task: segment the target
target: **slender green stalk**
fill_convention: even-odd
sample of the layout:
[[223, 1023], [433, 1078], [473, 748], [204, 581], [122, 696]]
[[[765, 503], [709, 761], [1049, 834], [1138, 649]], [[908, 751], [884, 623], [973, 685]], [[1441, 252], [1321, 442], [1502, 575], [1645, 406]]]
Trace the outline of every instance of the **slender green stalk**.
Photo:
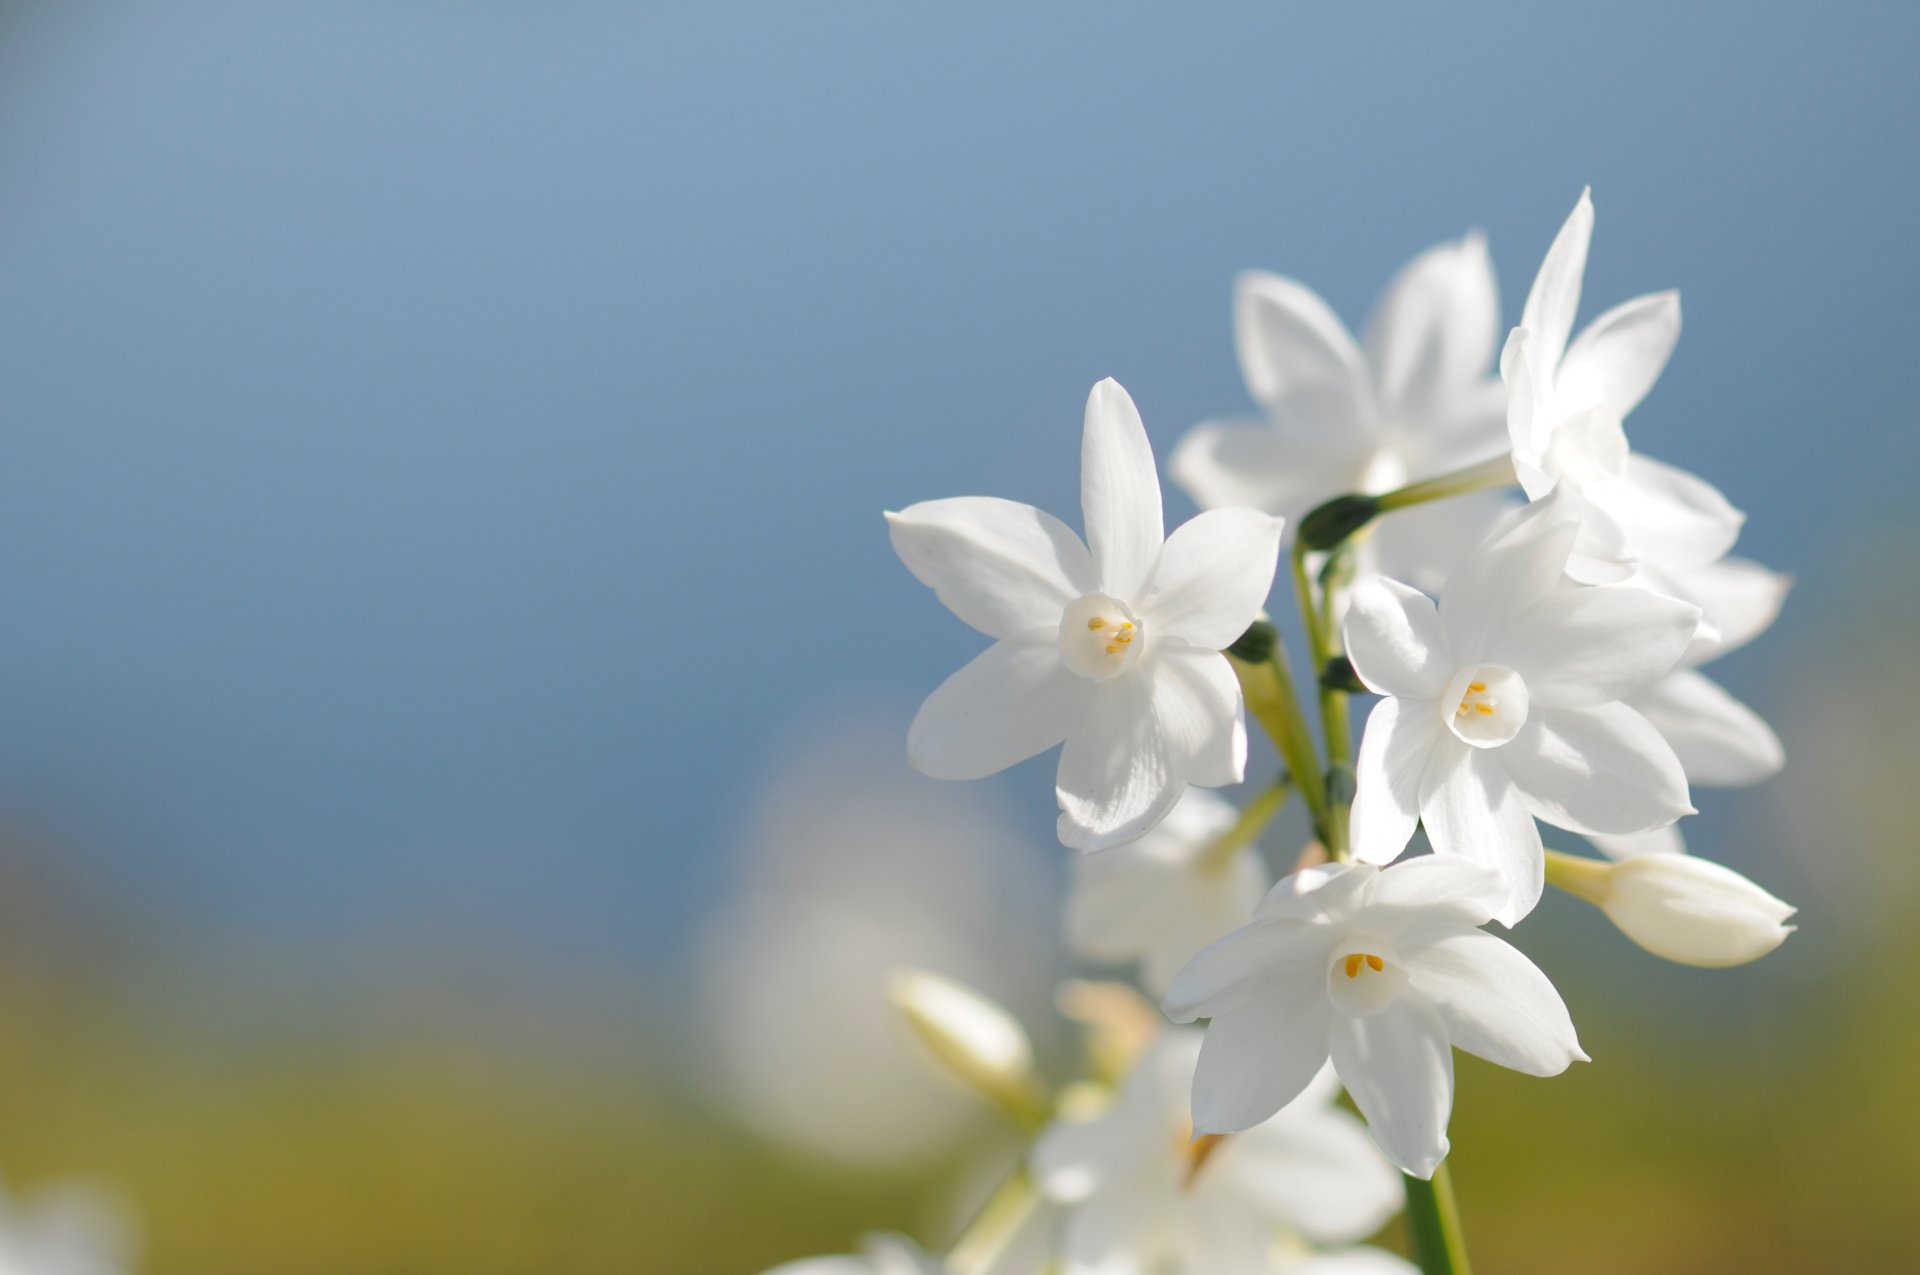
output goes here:
[[1407, 1215], [1417, 1262], [1424, 1275], [1470, 1275], [1470, 1266], [1448, 1167], [1443, 1163], [1429, 1181], [1406, 1175]]
[[977, 1271], [986, 1268], [1002, 1251], [1039, 1203], [1038, 1194], [1026, 1169], [1022, 1166], [1014, 1170], [1000, 1185], [976, 1214], [951, 1249], [948, 1261], [949, 1268], [957, 1272]]
[[1329, 809], [1320, 763], [1290, 675], [1283, 643], [1275, 643], [1270, 658], [1256, 662], [1241, 659], [1229, 653], [1229, 660], [1240, 682], [1248, 711], [1262, 726], [1272, 739], [1309, 810], [1317, 837], [1325, 844], [1329, 834]]
[[1320, 602], [1316, 604], [1304, 541], [1296, 539], [1290, 559], [1297, 603], [1303, 619], [1318, 692], [1317, 696], [1328, 760], [1328, 773], [1319, 777], [1328, 812], [1320, 837], [1332, 861], [1345, 862], [1349, 854], [1347, 831], [1349, 815], [1347, 795], [1334, 792], [1327, 783], [1335, 767], [1350, 769], [1351, 749], [1350, 721], [1345, 693], [1320, 683], [1319, 675], [1332, 655], [1331, 632], [1334, 586], [1329, 583]]
[[1503, 454], [1489, 460], [1429, 479], [1409, 484], [1378, 496], [1377, 507], [1383, 512], [1479, 491], [1490, 490], [1513, 485], [1518, 481], [1510, 454]]
[[1200, 871], [1223, 871], [1233, 860], [1238, 851], [1256, 838], [1275, 814], [1282, 808], [1294, 789], [1290, 776], [1284, 774], [1254, 799], [1240, 814], [1236, 822], [1200, 853], [1195, 862]]

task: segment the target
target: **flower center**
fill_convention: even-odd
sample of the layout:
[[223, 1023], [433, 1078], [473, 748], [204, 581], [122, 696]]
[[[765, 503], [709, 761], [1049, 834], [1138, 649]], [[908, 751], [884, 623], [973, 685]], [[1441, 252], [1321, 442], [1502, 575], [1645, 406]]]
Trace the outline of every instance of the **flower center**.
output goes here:
[[1351, 1017], [1368, 1017], [1385, 1009], [1407, 983], [1409, 975], [1396, 950], [1382, 939], [1357, 935], [1335, 948], [1328, 974], [1328, 991], [1335, 1008]]
[[1137, 618], [1125, 604], [1104, 593], [1089, 593], [1073, 601], [1064, 612], [1059, 633], [1059, 649], [1065, 665], [1076, 674], [1097, 681], [1106, 680], [1122, 672], [1138, 659], [1144, 643], [1144, 633]]
[[1499, 665], [1479, 665], [1462, 670], [1455, 675], [1439, 702], [1446, 724], [1458, 738], [1475, 747], [1488, 748], [1507, 743], [1522, 728], [1528, 716], [1529, 695], [1524, 681], [1514, 669]]

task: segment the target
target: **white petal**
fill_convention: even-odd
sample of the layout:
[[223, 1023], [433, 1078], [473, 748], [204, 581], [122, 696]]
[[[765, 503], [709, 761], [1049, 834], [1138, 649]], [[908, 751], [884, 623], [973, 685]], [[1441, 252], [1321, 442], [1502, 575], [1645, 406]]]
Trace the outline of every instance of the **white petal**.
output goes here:
[[1564, 1002], [1544, 973], [1509, 943], [1478, 929], [1461, 928], [1402, 952], [1411, 972], [1411, 986], [1433, 1002], [1455, 1046], [1506, 1068], [1537, 1076], [1557, 1075], [1575, 1061], [1586, 1061]]
[[1544, 887], [1544, 855], [1537, 827], [1503, 765], [1503, 757], [1512, 747], [1512, 742], [1497, 749], [1477, 750], [1447, 735], [1433, 751], [1421, 785], [1421, 814], [1428, 837], [1437, 853], [1460, 856], [1498, 873], [1508, 892], [1506, 902], [1493, 917], [1509, 927], [1532, 910]]
[[1239, 639], [1263, 608], [1273, 585], [1284, 523], [1280, 519], [1250, 508], [1205, 511], [1178, 528], [1168, 539], [1136, 608], [1150, 637], [1173, 636], [1210, 650], [1220, 651]]
[[1295, 281], [1263, 272], [1246, 272], [1237, 279], [1235, 302], [1235, 338], [1242, 371], [1252, 396], [1277, 420], [1336, 433], [1367, 427], [1374, 413], [1364, 361], [1347, 328], [1316, 293]]
[[1532, 704], [1588, 706], [1624, 698], [1673, 669], [1687, 648], [1701, 618], [1698, 607], [1642, 588], [1625, 587], [1563, 589], [1543, 599], [1514, 619], [1509, 627], [1495, 637], [1486, 659], [1516, 669], [1525, 680]]
[[1428, 761], [1443, 728], [1432, 703], [1388, 698], [1377, 704], [1367, 719], [1356, 764], [1356, 792], [1350, 821], [1354, 857], [1363, 863], [1386, 864], [1399, 856], [1411, 838], [1420, 816], [1420, 786]]
[[[1161, 1008], [1174, 1022], [1190, 1022], [1197, 1018], [1225, 1015], [1269, 996], [1276, 987], [1292, 984], [1310, 988], [1324, 1000], [1324, 967], [1333, 938], [1324, 927], [1287, 921], [1256, 921], [1220, 939], [1195, 956], [1173, 981]], [[1282, 991], [1281, 999], [1291, 999], [1291, 993]]]
[[1370, 1236], [1398, 1212], [1405, 1198], [1399, 1176], [1386, 1164], [1366, 1134], [1364, 1126], [1349, 1113], [1304, 1094], [1274, 1118], [1247, 1131], [1232, 1143], [1232, 1171], [1265, 1213], [1311, 1242], [1321, 1244], [1350, 1242]]
[[1295, 516], [1348, 489], [1365, 461], [1367, 442], [1356, 435], [1300, 438], [1267, 423], [1210, 420], [1194, 427], [1177, 445], [1169, 461], [1169, 474], [1203, 510], [1246, 506], [1277, 515]]
[[1625, 477], [1589, 490], [1588, 494], [1626, 533], [1638, 557], [1678, 571], [1709, 565], [1724, 556], [1736, 541], [1745, 517], [1714, 486], [1687, 472], [1636, 453], [1627, 458]]
[[1652, 854], [1687, 854], [1681, 826], [1677, 823], [1648, 833], [1616, 835], [1602, 834], [1586, 834], [1588, 841], [1606, 857], [1616, 860]]
[[1680, 299], [1676, 290], [1640, 296], [1614, 307], [1589, 323], [1567, 351], [1556, 374], [1555, 391], [1559, 401], [1573, 411], [1598, 403], [1624, 419], [1645, 396], [1662, 372], [1678, 339], [1681, 325]]
[[1493, 918], [1509, 899], [1510, 889], [1499, 872], [1462, 856], [1434, 854], [1412, 857], [1378, 873], [1360, 900], [1353, 927], [1388, 938], [1412, 941], [1435, 925], [1473, 928]]
[[1660, 680], [1629, 701], [1670, 743], [1690, 783], [1734, 787], [1756, 784], [1780, 772], [1785, 763], [1784, 750], [1776, 734], [1762, 718], [1711, 680], [1696, 672], [1682, 670]]
[[1451, 574], [1437, 606], [1450, 654], [1456, 663], [1478, 662], [1510, 619], [1560, 588], [1568, 558], [1581, 529], [1577, 517], [1577, 496], [1559, 488], [1505, 518]]
[[1368, 1018], [1335, 1017], [1331, 1034], [1331, 1056], [1342, 1081], [1368, 1123], [1371, 1136], [1389, 1160], [1414, 1177], [1430, 1178], [1448, 1152], [1447, 1125], [1453, 1097], [1452, 1055], [1445, 1029], [1435, 1009], [1416, 995], [1403, 994], [1384, 1010]]
[[1215, 651], [1196, 649], [1166, 639], [1149, 652], [1149, 663], [1133, 672], [1152, 678], [1152, 713], [1171, 759], [1175, 774], [1181, 782], [1219, 788], [1243, 781], [1248, 748], [1240, 686], [1227, 657]]
[[1498, 293], [1491, 260], [1483, 234], [1474, 231], [1458, 241], [1440, 244], [1418, 255], [1395, 276], [1375, 308], [1365, 334], [1365, 346], [1381, 402], [1392, 407], [1431, 408], [1449, 392], [1458, 393], [1489, 372], [1500, 336]]
[[1063, 844], [1082, 850], [1098, 850], [1135, 840], [1162, 819], [1185, 788], [1185, 779], [1176, 775], [1168, 738], [1159, 727], [1154, 710], [1155, 680], [1146, 667], [1138, 666], [1127, 674], [1093, 686], [1086, 708], [1066, 738], [1057, 775], [1056, 796], [1062, 812], [1056, 829]]
[[836, 1256], [802, 1259], [782, 1264], [763, 1273], [763, 1275], [879, 1275], [874, 1264], [869, 1258], [852, 1256]]
[[1286, 1268], [1286, 1275], [1419, 1275], [1418, 1268], [1403, 1258], [1383, 1250], [1367, 1247], [1355, 1247], [1314, 1253], [1301, 1260], [1299, 1264]]
[[1530, 288], [1519, 324], [1539, 342], [1538, 366], [1554, 368], [1564, 354], [1578, 308], [1594, 218], [1589, 190], [1584, 190], [1576, 206], [1558, 232]]
[[1126, 1172], [1126, 1154], [1134, 1150], [1127, 1121], [1103, 1117], [1082, 1121], [1059, 1119], [1047, 1127], [1036, 1140], [1028, 1160], [1037, 1186], [1046, 1198], [1056, 1203], [1078, 1204], [1096, 1191], [1114, 1172]]
[[1378, 869], [1369, 865], [1328, 863], [1295, 871], [1275, 884], [1255, 911], [1255, 919], [1306, 922], [1329, 920], [1347, 914], [1378, 873]]
[[1361, 581], [1352, 592], [1343, 633], [1348, 657], [1363, 682], [1378, 694], [1428, 701], [1438, 698], [1456, 669], [1435, 603], [1422, 593], [1396, 581], [1377, 576]]
[[1328, 1059], [1328, 1021], [1332, 1011], [1324, 991], [1323, 976], [1310, 979], [1276, 979], [1264, 985], [1262, 997], [1213, 1018], [1208, 1027], [1193, 1080], [1193, 1125], [1196, 1133], [1238, 1133], [1271, 1117], [1306, 1088]]
[[1062, 521], [1029, 505], [987, 497], [963, 497], [919, 503], [887, 516], [892, 545], [909, 570], [966, 623], [996, 638], [1043, 626], [1057, 626], [1068, 601], [1095, 588], [1091, 557], [1076, 535]]
[[1082, 454], [1082, 501], [1087, 537], [1100, 589], [1124, 599], [1136, 598], [1161, 551], [1164, 535], [1160, 488], [1151, 447], [1139, 413], [1128, 393], [1110, 377], [1094, 386], [1086, 407]]
[[926, 775], [943, 779], [974, 779], [989, 775], [1044, 751], [1065, 739], [1090, 705], [1094, 685], [1067, 670], [1059, 657], [1056, 634], [1043, 630], [1001, 640], [949, 677], [923, 704], [909, 729], [908, 748], [909, 764]]
[[1585, 708], [1536, 708], [1515, 738], [1498, 750], [1499, 760], [1527, 806], [1541, 820], [1573, 831], [1623, 834], [1651, 831], [1693, 812], [1684, 772], [1672, 749], [1644, 716], [1621, 702]]
[[1778, 616], [1794, 578], [1743, 558], [1730, 556], [1711, 565], [1676, 577], [1677, 594], [1701, 606], [1714, 635], [1705, 645], [1697, 638], [1685, 661], [1695, 666], [1741, 647], [1766, 630]]

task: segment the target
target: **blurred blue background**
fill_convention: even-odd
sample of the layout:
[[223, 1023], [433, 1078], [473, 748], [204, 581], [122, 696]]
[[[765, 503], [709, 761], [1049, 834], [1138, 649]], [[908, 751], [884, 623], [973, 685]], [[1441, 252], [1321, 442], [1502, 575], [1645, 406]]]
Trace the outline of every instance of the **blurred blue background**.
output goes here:
[[[1796, 759], [1860, 734], [1821, 712], [1877, 704], [1913, 615], [1916, 333], [1920, 9], [1898, 4], [1377, 7], [522, 5], [149, 5], [7, 0], [0, 18], [0, 805], [22, 932], [55, 986], [77, 962], [107, 961], [85, 998], [147, 1047], [184, 1059], [305, 1057], [392, 1030], [445, 1035], [457, 1056], [617, 1059], [664, 1094], [684, 1059], [703, 920], [737, 888], [756, 793], [857, 710], [901, 733], [917, 700], [979, 646], [892, 558], [879, 510], [939, 495], [991, 492], [1073, 514], [1080, 408], [1090, 384], [1113, 374], [1135, 394], [1162, 458], [1192, 422], [1245, 408], [1228, 332], [1231, 276], [1259, 265], [1308, 281], [1357, 327], [1389, 273], [1420, 248], [1479, 226], [1489, 234], [1508, 320], [1581, 185], [1592, 183], [1599, 217], [1584, 314], [1657, 287], [1683, 290], [1687, 327], [1672, 366], [1630, 424], [1637, 447], [1710, 477], [1752, 516], [1740, 550], [1800, 579], [1775, 633], [1713, 673], [1772, 719]], [[1757, 794], [1705, 795], [1692, 841], [1805, 898], [1816, 870], [1761, 867], [1814, 852], [1878, 871], [1833, 804], [1866, 789], [1818, 765]], [[140, 1188], [142, 1169], [87, 1121], [39, 1123], [11, 1118], [28, 1167], [90, 1157]], [[221, 1228], [193, 1229], [180, 1191], [153, 1202], [155, 1269], [222, 1269]], [[1053, 873], [1044, 761], [986, 789]], [[874, 783], [906, 784], [905, 760], [878, 750]], [[425, 1240], [399, 1269], [434, 1269]]]

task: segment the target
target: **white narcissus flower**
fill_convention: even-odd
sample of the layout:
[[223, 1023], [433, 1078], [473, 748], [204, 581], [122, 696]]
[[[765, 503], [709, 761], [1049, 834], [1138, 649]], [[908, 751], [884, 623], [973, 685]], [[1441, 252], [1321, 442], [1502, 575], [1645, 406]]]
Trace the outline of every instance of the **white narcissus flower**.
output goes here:
[[1731, 549], [1744, 518], [1716, 488], [1693, 475], [1630, 451], [1621, 422], [1654, 385], [1670, 356], [1680, 330], [1680, 297], [1672, 291], [1636, 297], [1600, 315], [1568, 344], [1579, 301], [1593, 223], [1591, 198], [1586, 191], [1555, 239], [1531, 287], [1521, 319], [1501, 355], [1501, 374], [1508, 387], [1508, 425], [1516, 473], [1531, 500], [1558, 488], [1570, 488], [1585, 505], [1583, 533], [1569, 570], [1586, 583], [1622, 580], [1638, 562], [1685, 571], [1715, 562]]
[[[1190, 430], [1170, 459], [1171, 476], [1204, 508], [1250, 505], [1294, 520], [1324, 501], [1348, 492], [1375, 494], [1497, 456], [1508, 446], [1503, 427], [1504, 392], [1492, 369], [1501, 333], [1496, 282], [1484, 239], [1477, 233], [1429, 249], [1409, 262], [1387, 286], [1359, 343], [1318, 294], [1294, 280], [1262, 272], [1246, 272], [1237, 280], [1234, 310], [1236, 347], [1248, 390], [1265, 414], [1262, 421], [1208, 421]], [[1498, 498], [1472, 496], [1398, 513], [1354, 541], [1361, 574], [1377, 570], [1425, 584], [1424, 571], [1444, 568], [1498, 516]]]
[[887, 1234], [874, 1234], [862, 1238], [863, 1253], [856, 1255], [817, 1257], [788, 1262], [768, 1271], [764, 1275], [947, 1275], [947, 1268], [941, 1260], [925, 1253], [906, 1238]]
[[1449, 1150], [1446, 1132], [1453, 1094], [1453, 1046], [1525, 1074], [1548, 1076], [1586, 1059], [1562, 1001], [1544, 974], [1512, 946], [1480, 929], [1506, 901], [1506, 886], [1494, 873], [1457, 859], [1424, 855], [1384, 870], [1363, 864], [1306, 869], [1279, 882], [1248, 925], [1204, 950], [1177, 979], [1163, 1006], [1176, 1021], [1210, 1018], [1193, 1088], [1194, 1125], [1201, 1131], [1226, 1133], [1255, 1126], [1306, 1088], [1329, 1057], [1385, 1155], [1407, 1173], [1429, 1178]]
[[887, 515], [894, 547], [909, 569], [964, 621], [998, 640], [927, 699], [909, 729], [909, 760], [936, 779], [982, 778], [1065, 741], [1058, 768], [1059, 836], [1068, 846], [1096, 851], [1136, 839], [1162, 819], [1190, 783], [1215, 788], [1242, 780], [1247, 739], [1240, 688], [1223, 651], [1255, 620], [1271, 588], [1282, 529], [1281, 520], [1251, 509], [1207, 511], [1165, 536], [1157, 471], [1138, 409], [1117, 381], [1096, 384], [1087, 403], [1082, 454], [1082, 497], [1086, 543], [1062, 522], [1031, 506], [979, 496], [930, 501]]
[[1582, 833], [1627, 834], [1652, 831], [1692, 812], [1685, 775], [1671, 747], [1641, 714], [1621, 702], [1673, 668], [1698, 625], [1698, 607], [1644, 589], [1572, 587], [1563, 571], [1580, 526], [1566, 519], [1562, 496], [1556, 495], [1525, 507], [1500, 526], [1449, 578], [1438, 604], [1400, 583], [1376, 576], [1355, 589], [1345, 627], [1346, 653], [1362, 682], [1383, 698], [1369, 716], [1358, 756], [1351, 833], [1355, 858], [1380, 865], [1397, 857], [1422, 823], [1436, 852], [1470, 858], [1498, 872], [1509, 894], [1494, 916], [1509, 926], [1532, 909], [1542, 890], [1542, 846], [1534, 818]]
[[1206, 854], [1236, 823], [1239, 813], [1233, 805], [1212, 792], [1190, 788], [1159, 825], [1133, 844], [1075, 860], [1064, 922], [1068, 946], [1075, 955], [1098, 962], [1140, 962], [1142, 981], [1155, 997], [1163, 994], [1186, 961], [1208, 944], [1244, 923], [1272, 883], [1272, 875], [1254, 845], [1241, 846], [1222, 860]]
[[1554, 854], [1547, 870], [1553, 884], [1598, 906], [1633, 942], [1668, 961], [1709, 968], [1724, 968], [1752, 962], [1780, 945], [1794, 928], [1783, 923], [1797, 910], [1737, 872], [1722, 865], [1683, 854], [1644, 853], [1612, 863]]
[[1035, 1178], [1045, 1196], [1063, 1208], [1062, 1253], [1068, 1275], [1205, 1275], [1272, 1270], [1270, 1251], [1277, 1234], [1317, 1243], [1351, 1242], [1370, 1234], [1386, 1222], [1402, 1204], [1401, 1182], [1370, 1144], [1358, 1121], [1332, 1104], [1337, 1092], [1331, 1073], [1306, 1075], [1292, 1104], [1269, 1111], [1233, 1139], [1194, 1139], [1189, 1103], [1202, 1046], [1198, 1030], [1167, 1029], [1136, 1065], [1109, 1110], [1089, 1121], [1058, 1121], [1043, 1133], [1031, 1155]]

